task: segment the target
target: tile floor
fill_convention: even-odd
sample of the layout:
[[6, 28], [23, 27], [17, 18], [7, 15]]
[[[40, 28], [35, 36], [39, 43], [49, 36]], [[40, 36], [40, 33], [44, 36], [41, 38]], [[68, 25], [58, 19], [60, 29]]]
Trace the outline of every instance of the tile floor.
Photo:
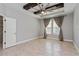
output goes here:
[[3, 50], [0, 48], [0, 55], [3, 56], [78, 56], [79, 54], [75, 48], [72, 42], [63, 42], [53, 39], [38, 39], [30, 41], [29, 42], [17, 45]]

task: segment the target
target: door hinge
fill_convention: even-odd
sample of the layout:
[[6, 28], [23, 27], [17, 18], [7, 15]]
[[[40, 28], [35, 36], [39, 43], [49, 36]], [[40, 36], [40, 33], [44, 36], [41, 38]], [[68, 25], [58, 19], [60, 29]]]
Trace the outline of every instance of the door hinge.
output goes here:
[[3, 43], [6, 44], [6, 42]]
[[5, 31], [4, 31], [5, 33], [7, 32]]
[[3, 20], [6, 21], [6, 20], [7, 19]]

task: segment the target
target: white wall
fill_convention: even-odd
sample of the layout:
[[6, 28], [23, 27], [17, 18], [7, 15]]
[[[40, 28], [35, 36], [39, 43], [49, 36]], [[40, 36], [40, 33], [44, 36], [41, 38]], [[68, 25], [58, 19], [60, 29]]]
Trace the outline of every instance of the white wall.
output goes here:
[[0, 3], [0, 15], [4, 15], [5, 9], [4, 8], [4, 4]]
[[16, 28], [17, 30], [16, 29], [17, 33], [17, 41], [26, 40], [34, 38], [39, 36], [40, 34], [39, 35], [40, 31], [40, 21], [29, 15], [28, 14], [23, 8], [23, 4], [4, 4], [4, 7], [6, 7], [2, 9], [6, 11], [3, 11], [3, 14], [8, 17], [15, 18], [16, 20]]
[[62, 26], [63, 32], [64, 40], [73, 40], [72, 36], [73, 32], [72, 34], [73, 30], [73, 14], [69, 14], [69, 15], [64, 16], [63, 25]]
[[73, 23], [74, 29], [73, 27], [74, 31], [73, 30], [74, 33], [74, 37], [73, 35], [74, 39], [74, 43], [77, 44], [75, 45], [79, 47], [79, 4], [77, 4], [76, 8], [75, 6], [74, 15], [74, 19]]
[[67, 14], [71, 13], [71, 11], [72, 13], [77, 3], [64, 3], [64, 12]]

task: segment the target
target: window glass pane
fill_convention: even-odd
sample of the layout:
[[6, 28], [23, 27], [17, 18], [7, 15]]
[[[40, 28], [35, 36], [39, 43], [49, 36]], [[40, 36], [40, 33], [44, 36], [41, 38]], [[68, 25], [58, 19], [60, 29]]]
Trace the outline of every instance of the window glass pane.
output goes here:
[[47, 34], [51, 34], [51, 28], [52, 30], [51, 25], [52, 22], [51, 19], [46, 29]]
[[60, 30], [55, 21], [53, 19], [53, 34], [55, 35], [59, 35], [59, 30]]
[[[47, 34], [59, 35], [60, 28], [59, 28], [54, 20], [55, 19], [51, 20], [50, 21], [46, 29]], [[51, 25], [53, 24], [53, 26]], [[53, 20], [53, 23], [52, 22]], [[52, 32], [52, 30], [53, 30], [53, 31]]]
[[52, 24], [51, 19], [47, 27], [51, 27], [51, 22]]

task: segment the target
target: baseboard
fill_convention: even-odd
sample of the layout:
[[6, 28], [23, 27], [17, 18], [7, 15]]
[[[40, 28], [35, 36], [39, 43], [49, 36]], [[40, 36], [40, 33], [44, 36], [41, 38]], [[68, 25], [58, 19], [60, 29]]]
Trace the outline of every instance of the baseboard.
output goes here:
[[78, 52], [79, 54], [79, 47], [75, 44], [77, 43], [73, 42], [74, 46]]
[[64, 39], [64, 41], [73, 42], [73, 40]]
[[33, 38], [21, 41], [16, 42], [16, 45], [28, 42], [32, 40], [38, 39], [40, 37], [36, 37], [34, 38]]
[[[73, 42], [73, 40], [64, 39], [64, 41], [71, 42]], [[53, 37], [55, 38], [49, 37], [46, 38], [50, 39], [54, 39], [58, 40], [60, 39]]]
[[[55, 38], [51, 37], [46, 37], [49, 39], [54, 39], [58, 40], [58, 38], [53, 37]], [[73, 42], [73, 40], [64, 39], [64, 41]], [[43, 38], [43, 36], [40, 36], [40, 38]]]

